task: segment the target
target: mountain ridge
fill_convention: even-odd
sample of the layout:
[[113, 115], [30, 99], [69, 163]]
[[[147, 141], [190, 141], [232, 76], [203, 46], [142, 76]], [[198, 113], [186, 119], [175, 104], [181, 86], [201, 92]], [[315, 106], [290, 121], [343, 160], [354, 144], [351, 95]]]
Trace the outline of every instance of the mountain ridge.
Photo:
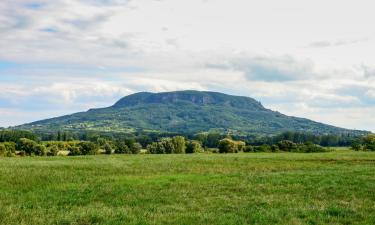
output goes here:
[[268, 135], [288, 131], [310, 132], [317, 134], [360, 134], [366, 131], [345, 129], [317, 122], [303, 118], [288, 116], [266, 108], [258, 101], [252, 98], [244, 96], [235, 96], [217, 92], [187, 90], [183, 91], [152, 93], [148, 92], [139, 92], [123, 97], [111, 106], [104, 108], [91, 109], [87, 111], [38, 121], [18, 126], [15, 128], [20, 129], [39, 131], [68, 130], [88, 130], [110, 132], [123, 132], [146, 131], [161, 132], [194, 133], [205, 132], [214, 130], [220, 132], [229, 132], [239, 134], [257, 134]]

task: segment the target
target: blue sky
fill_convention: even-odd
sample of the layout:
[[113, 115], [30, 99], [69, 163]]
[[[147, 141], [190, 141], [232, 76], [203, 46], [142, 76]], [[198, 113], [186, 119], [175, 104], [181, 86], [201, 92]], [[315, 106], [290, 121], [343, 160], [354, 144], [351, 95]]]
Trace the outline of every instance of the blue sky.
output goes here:
[[219, 91], [231, 94], [249, 96], [261, 101], [265, 106], [289, 115], [304, 117], [342, 127], [375, 131], [375, 59], [375, 32], [373, 28], [375, 2], [368, 0], [359, 1], [289, 0], [282, 1], [262, 0], [188, 0], [52, 0], [2, 0], [0, 4], [0, 126], [7, 127], [37, 120], [110, 105], [123, 96], [140, 91], [167, 91], [191, 89]]

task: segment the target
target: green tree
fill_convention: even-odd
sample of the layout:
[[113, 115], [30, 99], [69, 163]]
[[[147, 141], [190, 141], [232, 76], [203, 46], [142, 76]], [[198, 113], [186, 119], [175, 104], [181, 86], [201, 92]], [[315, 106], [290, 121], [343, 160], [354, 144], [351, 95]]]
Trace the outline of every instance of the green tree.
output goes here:
[[221, 153], [234, 153], [238, 152], [238, 148], [237, 147], [236, 142], [228, 138], [223, 138], [225, 139], [220, 140], [218, 146], [220, 154]]
[[25, 152], [26, 155], [30, 155], [34, 154], [34, 150], [35, 150], [37, 145], [38, 145], [35, 141], [25, 138], [20, 138], [17, 144], [18, 151], [19, 150]]
[[173, 145], [173, 150], [170, 152], [177, 154], [185, 153], [186, 146], [185, 142], [185, 138], [181, 136], [176, 136], [172, 138], [171, 141]]
[[130, 149], [131, 153], [134, 154], [139, 154], [142, 148], [142, 145], [140, 143], [136, 142], [134, 143], [133, 143]]
[[131, 153], [130, 149], [129, 148], [124, 142], [120, 141], [116, 143], [115, 153], [118, 154], [127, 154]]
[[99, 150], [97, 145], [92, 142], [81, 142], [76, 145], [79, 147], [79, 148], [82, 155], [94, 155], [98, 153], [98, 149]]
[[375, 151], [375, 134], [370, 134], [366, 136], [363, 139], [364, 145], [364, 149], [368, 151]]
[[199, 141], [194, 140], [186, 142], [186, 148], [185, 152], [188, 153], [197, 153], [204, 152], [204, 150], [201, 145]]

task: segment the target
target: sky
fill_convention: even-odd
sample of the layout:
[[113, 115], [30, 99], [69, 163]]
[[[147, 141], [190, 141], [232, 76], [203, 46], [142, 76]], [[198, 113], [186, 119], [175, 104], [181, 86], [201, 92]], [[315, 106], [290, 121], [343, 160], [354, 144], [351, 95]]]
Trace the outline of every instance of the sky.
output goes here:
[[98, 0], [0, 0], [0, 127], [8, 127], [38, 120], [111, 105], [122, 96], [141, 91], [206, 90], [251, 97], [262, 102], [264, 106], [288, 115], [303, 117], [345, 128], [375, 131], [375, 17], [373, 0], [282, 0]]

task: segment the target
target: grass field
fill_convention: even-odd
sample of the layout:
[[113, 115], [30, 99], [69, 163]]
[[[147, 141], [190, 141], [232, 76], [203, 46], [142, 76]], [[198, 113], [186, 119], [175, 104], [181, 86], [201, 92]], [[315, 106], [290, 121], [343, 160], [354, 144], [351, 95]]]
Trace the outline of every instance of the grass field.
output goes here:
[[8, 225], [15, 224], [169, 224], [177, 225], [184, 224], [322, 224], [375, 224], [375, 153], [340, 150], [328, 153], [305, 154], [289, 153], [257, 153], [221, 155], [217, 154], [171, 155], [108, 155], [76, 157], [30, 157], [0, 158], [0, 223]]

